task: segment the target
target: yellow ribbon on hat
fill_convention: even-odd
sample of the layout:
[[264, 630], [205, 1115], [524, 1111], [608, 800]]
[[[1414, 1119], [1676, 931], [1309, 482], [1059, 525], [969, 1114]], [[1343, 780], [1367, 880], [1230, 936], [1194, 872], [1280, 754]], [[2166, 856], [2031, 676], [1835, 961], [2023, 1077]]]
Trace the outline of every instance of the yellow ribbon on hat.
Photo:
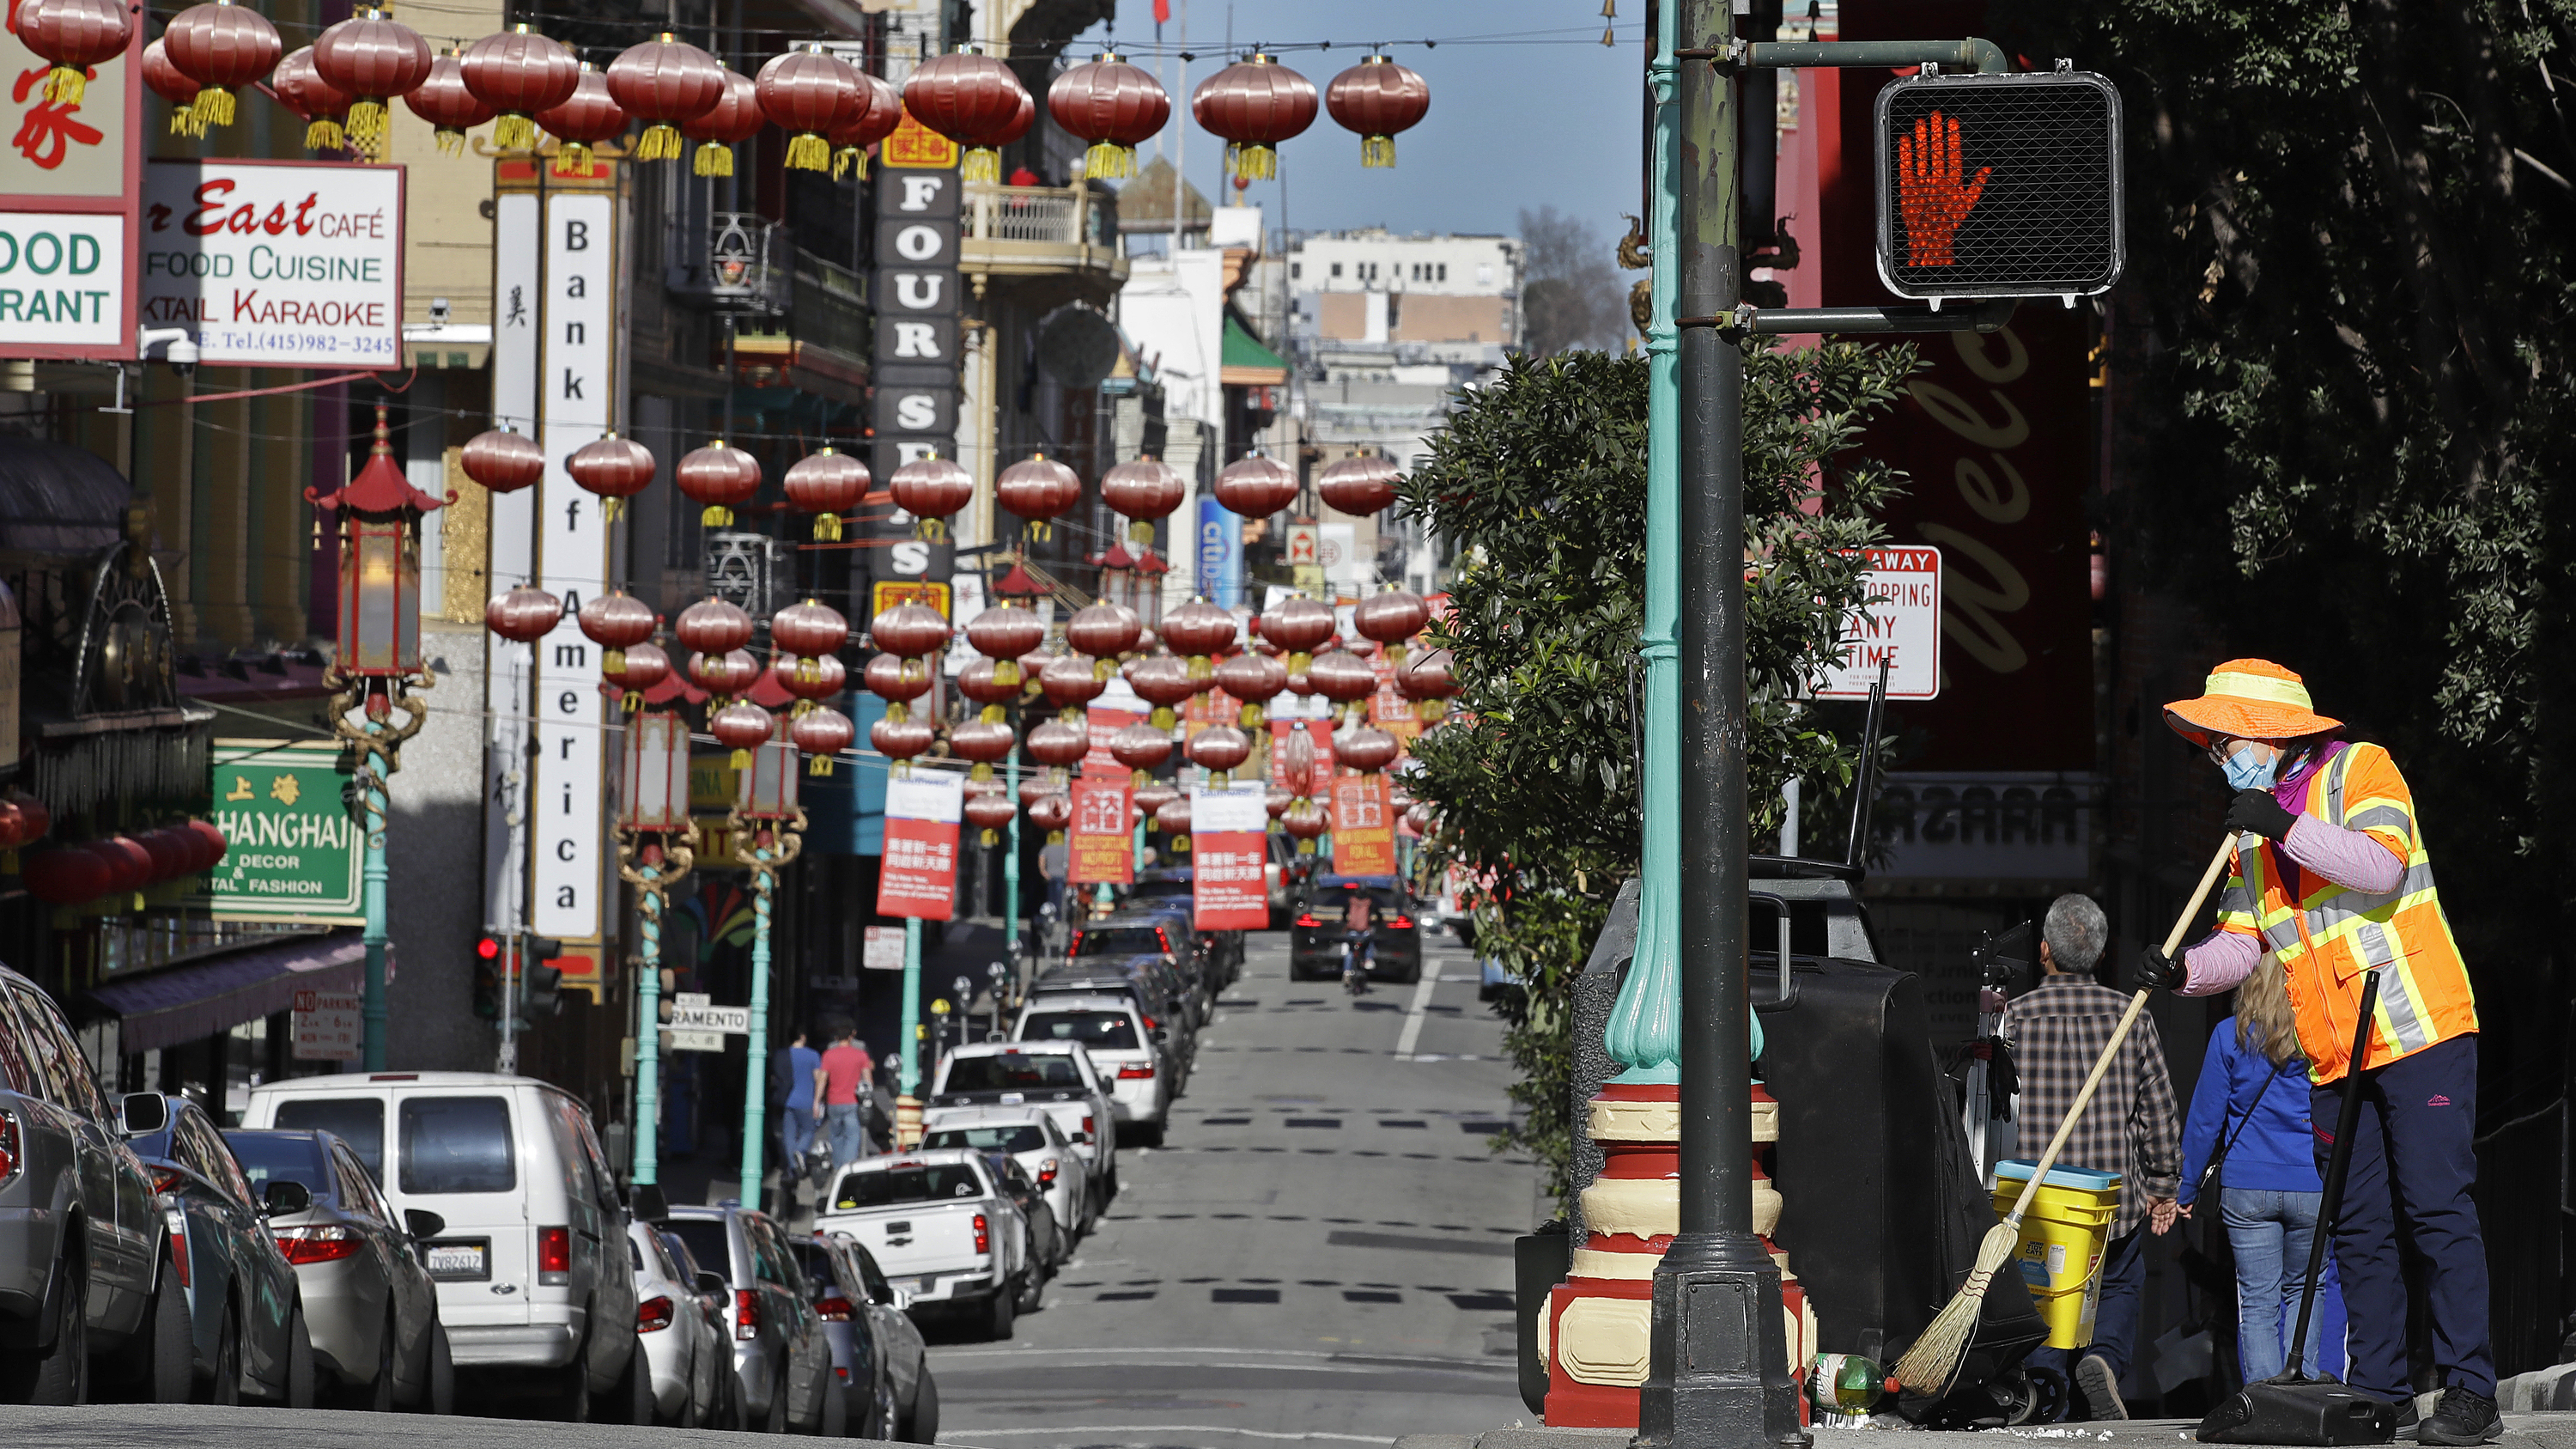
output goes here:
[[2239, 698], [2292, 706], [2305, 711], [2314, 712], [2310, 694], [2301, 681], [2237, 672], [2220, 672], [2207, 677], [2204, 693], [2209, 696]]

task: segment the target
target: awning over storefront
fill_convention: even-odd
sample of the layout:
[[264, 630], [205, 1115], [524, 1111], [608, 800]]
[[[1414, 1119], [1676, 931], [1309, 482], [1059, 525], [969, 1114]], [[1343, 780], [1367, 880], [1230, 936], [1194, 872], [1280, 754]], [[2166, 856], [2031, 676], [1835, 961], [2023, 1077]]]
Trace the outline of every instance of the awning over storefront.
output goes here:
[[120, 1051], [130, 1053], [159, 1049], [208, 1036], [292, 1007], [298, 991], [354, 992], [363, 988], [364, 948], [357, 931], [348, 928], [323, 935], [297, 936], [94, 988], [83, 994], [84, 1015], [118, 1017], [122, 1026]]
[[1285, 359], [1262, 343], [1229, 312], [1225, 319], [1222, 337], [1220, 384], [1228, 386], [1277, 386], [1288, 381], [1288, 365]]
[[106, 459], [75, 446], [28, 438], [0, 437], [0, 549], [59, 555], [86, 555], [115, 544], [123, 537], [124, 513], [133, 491], [126, 478]]

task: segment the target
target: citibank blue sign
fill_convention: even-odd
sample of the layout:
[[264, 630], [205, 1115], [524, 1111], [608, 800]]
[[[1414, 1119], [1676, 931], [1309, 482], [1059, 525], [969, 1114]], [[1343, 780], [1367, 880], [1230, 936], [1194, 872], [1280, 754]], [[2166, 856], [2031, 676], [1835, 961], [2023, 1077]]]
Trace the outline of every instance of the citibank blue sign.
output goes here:
[[1242, 602], [1242, 546], [1240, 517], [1222, 506], [1215, 498], [1203, 496], [1199, 501], [1197, 556], [1198, 593], [1223, 608], [1234, 608]]

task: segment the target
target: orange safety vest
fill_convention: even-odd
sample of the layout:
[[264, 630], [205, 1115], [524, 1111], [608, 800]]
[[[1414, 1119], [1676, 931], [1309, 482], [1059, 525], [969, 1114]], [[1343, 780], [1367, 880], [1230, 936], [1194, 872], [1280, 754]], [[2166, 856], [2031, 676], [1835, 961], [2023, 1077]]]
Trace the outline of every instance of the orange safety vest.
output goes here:
[[[2255, 936], [2284, 966], [2301, 1048], [2316, 1084], [2337, 1082], [2347, 1070], [2364, 969], [2380, 968], [2380, 988], [2363, 1069], [2373, 1069], [2478, 1028], [2473, 989], [2440, 902], [2408, 786], [2384, 747], [2357, 742], [2341, 749], [2309, 779], [2303, 812], [2329, 824], [2365, 832], [2391, 849], [2406, 865], [2396, 889], [2378, 895], [2354, 891], [2294, 867], [2268, 840], [2249, 860], [2239, 846], [2222, 906], [2221, 929]], [[2295, 878], [2309, 889], [2294, 905], [2288, 883]]]

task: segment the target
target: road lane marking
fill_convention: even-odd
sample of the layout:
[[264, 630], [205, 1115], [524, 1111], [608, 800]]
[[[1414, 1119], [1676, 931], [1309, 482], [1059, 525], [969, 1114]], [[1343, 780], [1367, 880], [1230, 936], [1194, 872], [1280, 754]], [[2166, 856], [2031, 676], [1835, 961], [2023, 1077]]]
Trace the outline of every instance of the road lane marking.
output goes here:
[[1409, 1059], [1413, 1054], [1425, 1021], [1430, 1000], [1441, 978], [1431, 973], [1424, 973], [1415, 990], [1394, 1055], [1399, 1059]]

